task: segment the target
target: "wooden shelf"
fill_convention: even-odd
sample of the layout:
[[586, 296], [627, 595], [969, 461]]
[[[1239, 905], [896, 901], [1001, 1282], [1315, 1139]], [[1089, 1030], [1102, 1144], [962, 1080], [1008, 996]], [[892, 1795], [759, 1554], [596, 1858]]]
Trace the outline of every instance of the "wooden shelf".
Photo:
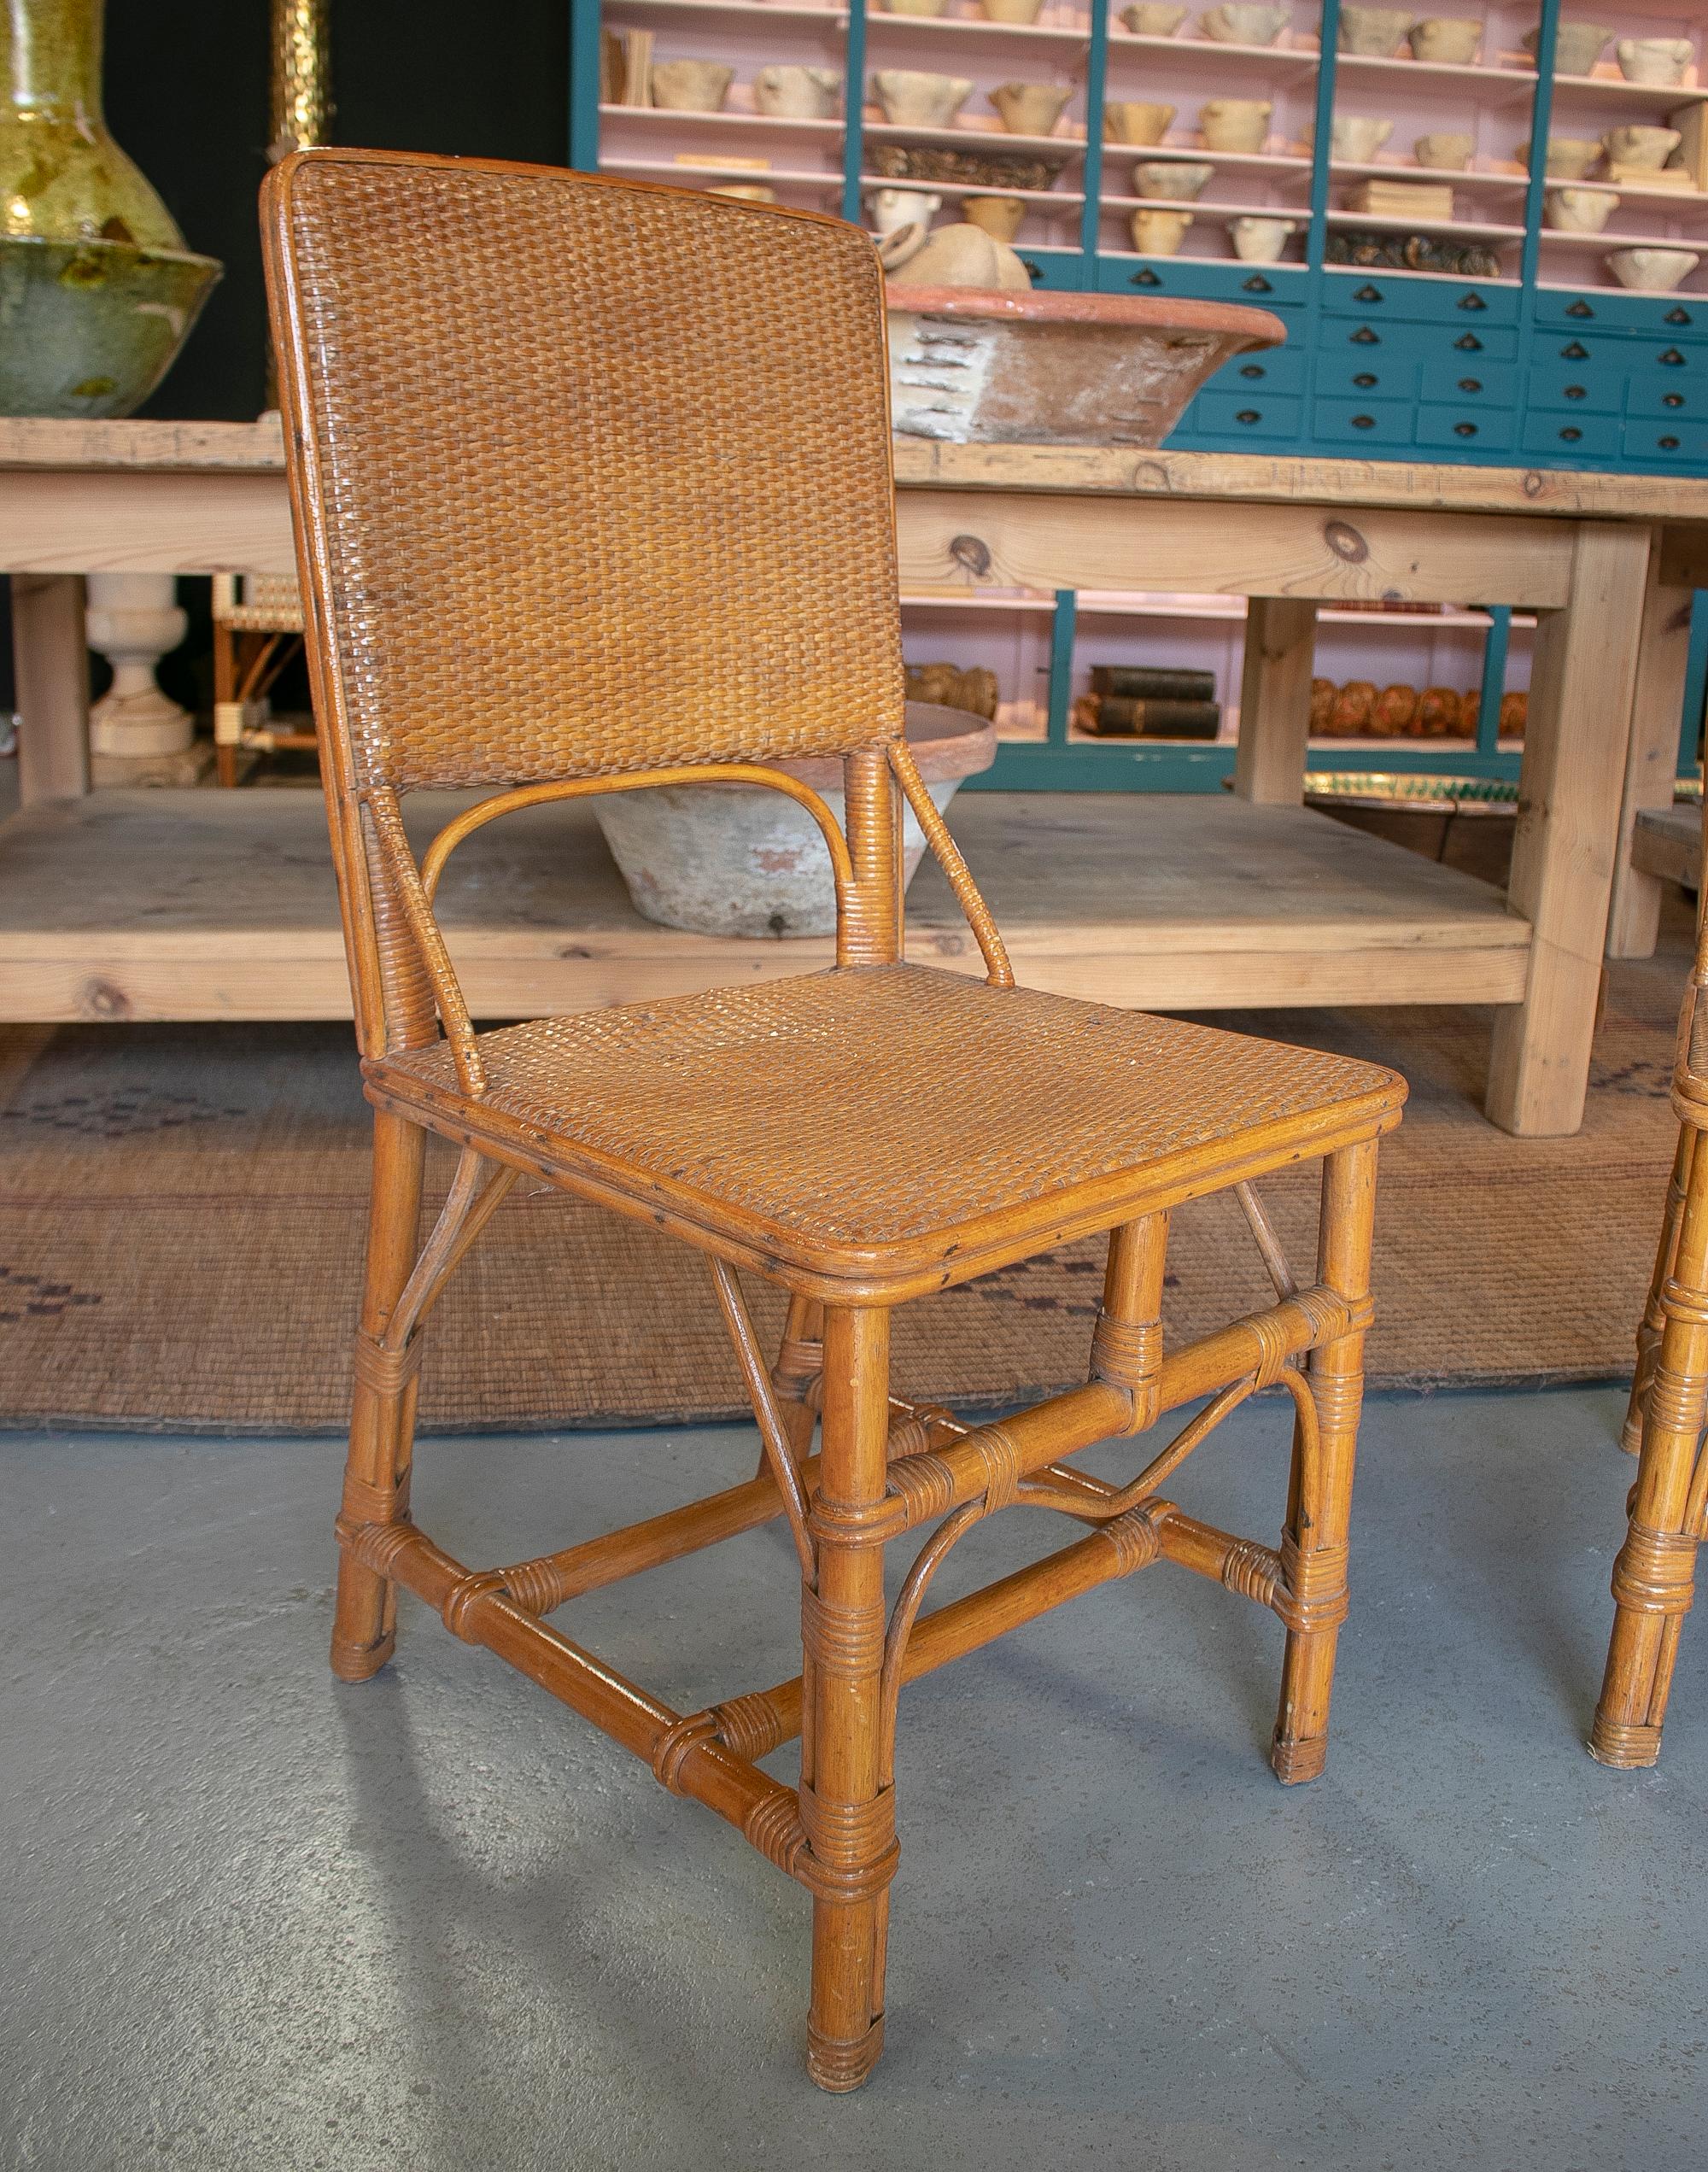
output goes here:
[[1212, 164], [1218, 169], [1225, 168], [1236, 174], [1297, 174], [1307, 178], [1313, 163], [1306, 155], [1290, 152], [1235, 153], [1209, 150], [1199, 145], [1167, 143], [1149, 147], [1104, 143], [1103, 167], [1131, 158], [1135, 162], [1155, 160], [1174, 160]]
[[[1474, 284], [1481, 286], [1518, 288], [1522, 283], [1517, 277], [1424, 272], [1387, 266], [1375, 266], [1327, 264], [1323, 267], [1325, 276], [1355, 278], [1366, 281], [1374, 278], [1389, 279], [1428, 280], [1457, 285]], [[1360, 221], [1356, 214], [1348, 214], [1354, 224], [1375, 222]], [[1405, 226], [1417, 222], [1400, 222]]]
[[1471, 97], [1477, 103], [1530, 102], [1538, 79], [1534, 69], [1495, 65], [1424, 62], [1408, 57], [1382, 57], [1342, 53], [1337, 56], [1337, 79], [1369, 78], [1373, 85], [1414, 79], [1420, 84], [1434, 84]]
[[1108, 41], [1111, 56], [1126, 53], [1158, 59], [1164, 56], [1237, 63], [1315, 72], [1319, 62], [1318, 47], [1260, 46], [1196, 38], [1142, 36], [1111, 27]]
[[[867, 117], [863, 122], [863, 137], [873, 141], [968, 150], [1014, 150], [1019, 152], [1068, 152], [1072, 157], [1082, 156], [1086, 145], [1083, 130], [1077, 135], [1034, 136], [1011, 132], [999, 126], [968, 124], [942, 128], [892, 123]], [[933, 182], [917, 184], [932, 187], [938, 185]]]
[[1708, 97], [1708, 88], [1699, 83], [1671, 85], [1647, 85], [1629, 82], [1617, 74], [1578, 77], [1556, 73], [1553, 84], [1555, 106], [1610, 101], [1635, 109], [1666, 112]]
[[947, 34], [956, 41], [992, 40], [1003, 44], [1063, 45], [1078, 50], [1088, 47], [1091, 35], [1089, 20], [1074, 24], [1009, 24], [974, 17], [920, 17], [869, 9], [866, 22], [869, 56], [872, 44], [878, 37], [899, 30], [910, 40], [927, 38], [933, 34]]
[[827, 196], [839, 196], [843, 184], [840, 174], [822, 172], [801, 172], [772, 168], [739, 169], [688, 161], [634, 160], [601, 156], [599, 171], [615, 176], [664, 181], [704, 180], [717, 186], [758, 184], [812, 190]]
[[843, 137], [845, 124], [840, 118], [822, 119], [791, 118], [761, 114], [740, 108], [706, 112], [608, 104], [599, 108], [601, 120], [639, 121], [643, 126], [669, 125], [679, 130], [685, 126], [772, 137], [804, 136], [818, 139]]
[[[1173, 1008], [1347, 1002], [1518, 1002], [1524, 990], [1531, 931], [1492, 887], [1313, 811], [1202, 797], [965, 793], [956, 800], [951, 821], [1027, 985], [1117, 1004]], [[318, 791], [282, 790], [108, 792], [43, 805], [0, 823], [0, 1019], [347, 1018], [349, 998], [322, 804]], [[585, 804], [525, 810], [479, 832], [451, 860], [440, 894], [441, 921], [476, 1015], [488, 1019], [571, 1011], [814, 969], [831, 962], [830, 941], [744, 941], [679, 934], [644, 921], [633, 909]], [[946, 883], [928, 866], [910, 890], [908, 916], [914, 956], [974, 975], [985, 969]], [[469, 795], [411, 794], [405, 813], [417, 848]]]
[[1401, 215], [1331, 209], [1325, 213], [1326, 225], [1390, 232], [1449, 235], [1505, 243], [1524, 240], [1525, 230], [1523, 226], [1451, 219], [1436, 219], [1416, 214]]
[[1414, 161], [1357, 162], [1331, 160], [1331, 175], [1335, 180], [1370, 179], [1417, 184], [1447, 184], [1458, 190], [1525, 194], [1530, 184], [1528, 173], [1516, 168], [1509, 172], [1458, 171], [1426, 167]]
[[1020, 200], [1032, 206], [1059, 209], [1064, 213], [1078, 209], [1085, 200], [1082, 193], [1058, 190], [1029, 190], [995, 183], [959, 183], [938, 180], [900, 179], [863, 173], [858, 184], [862, 191], [888, 188], [918, 189], [951, 198], [997, 193]]

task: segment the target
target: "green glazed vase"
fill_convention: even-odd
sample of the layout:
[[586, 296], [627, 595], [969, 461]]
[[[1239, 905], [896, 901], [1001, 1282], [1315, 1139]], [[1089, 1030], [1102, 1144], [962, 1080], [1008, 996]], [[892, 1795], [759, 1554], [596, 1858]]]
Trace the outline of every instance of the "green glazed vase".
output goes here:
[[128, 415], [155, 389], [179, 350], [222, 269], [217, 260], [191, 254], [159, 196], [106, 129], [100, 96], [104, 0], [0, 0], [0, 415], [102, 418]]

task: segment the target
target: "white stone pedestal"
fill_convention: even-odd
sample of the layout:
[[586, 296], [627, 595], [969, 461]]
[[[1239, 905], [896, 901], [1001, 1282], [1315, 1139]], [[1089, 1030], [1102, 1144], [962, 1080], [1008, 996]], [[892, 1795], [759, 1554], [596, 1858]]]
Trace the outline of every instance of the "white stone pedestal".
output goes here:
[[175, 604], [174, 577], [169, 574], [92, 573], [87, 580], [86, 636], [90, 647], [106, 657], [114, 670], [112, 688], [91, 710], [91, 750], [94, 757], [154, 761], [189, 752], [194, 735], [194, 717], [163, 693], [155, 679], [158, 659], [182, 642], [187, 629], [186, 613]]

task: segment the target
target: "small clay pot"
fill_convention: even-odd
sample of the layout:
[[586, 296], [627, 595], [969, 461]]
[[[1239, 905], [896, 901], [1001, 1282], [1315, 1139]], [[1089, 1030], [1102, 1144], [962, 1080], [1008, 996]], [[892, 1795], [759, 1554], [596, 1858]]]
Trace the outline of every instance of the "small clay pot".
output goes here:
[[946, 127], [956, 117], [975, 86], [972, 80], [927, 72], [901, 69], [886, 69], [875, 72], [871, 78], [873, 94], [887, 120], [893, 125]]
[[[1600, 157], [1603, 147], [1600, 141], [1550, 136], [1547, 144], [1545, 172], [1549, 179], [1576, 180], [1582, 179]], [[1518, 160], [1528, 167], [1532, 147], [1530, 139], [1525, 139], [1518, 147]]]
[[1392, 57], [1416, 19], [1409, 11], [1361, 5], [1342, 4], [1340, 13], [1337, 40], [1339, 51], [1359, 56]]
[[1224, 3], [1212, 8], [1199, 16], [1200, 26], [1207, 38], [1217, 42], [1263, 47], [1272, 44], [1290, 20], [1290, 9], [1282, 6], [1243, 3], [1243, 0], [1224, 0]]
[[1328, 732], [1337, 689], [1334, 682], [1327, 678], [1313, 677], [1311, 683], [1309, 717], [1309, 729], [1312, 735], [1321, 735]]
[[1222, 99], [1208, 102], [1199, 111], [1199, 128], [1205, 146], [1210, 149], [1238, 153], [1260, 153], [1267, 139], [1272, 101]]
[[938, 17], [943, 13], [945, 0], [881, 0], [883, 11], [915, 17]]
[[1281, 258], [1288, 240], [1297, 229], [1299, 222], [1291, 219], [1249, 215], [1231, 220], [1228, 230], [1236, 256], [1244, 261], [1274, 262]]
[[934, 192], [900, 188], [883, 188], [873, 191], [867, 201], [873, 227], [881, 237], [911, 225], [928, 225], [931, 217], [942, 207], [942, 197]]
[[1331, 123], [1331, 149], [1334, 159], [1356, 164], [1369, 163], [1389, 138], [1395, 125], [1393, 120], [1349, 114], [1337, 116]]
[[1582, 187], [1567, 187], [1550, 190], [1545, 202], [1545, 225], [1556, 231], [1600, 232], [1620, 199], [1615, 191]]
[[1072, 89], [1048, 84], [1012, 82], [1001, 85], [986, 94], [1008, 132], [1032, 136], [1050, 136], [1073, 95]]
[[1370, 722], [1378, 696], [1377, 688], [1371, 682], [1351, 682], [1338, 688], [1331, 711], [1330, 729], [1332, 736], [1351, 736], [1364, 733]]
[[1688, 38], [1646, 38], [1620, 39], [1614, 49], [1621, 72], [1626, 80], [1642, 85], [1665, 86], [1679, 85], [1694, 56], [1694, 49]]
[[1383, 688], [1377, 699], [1372, 714], [1372, 729], [1374, 735], [1396, 737], [1405, 735], [1416, 718], [1419, 698], [1416, 689], [1409, 685], [1396, 683]]
[[1192, 213], [1144, 208], [1132, 214], [1131, 227], [1134, 249], [1141, 255], [1165, 256], [1177, 254], [1185, 234], [1195, 221]]
[[839, 71], [818, 67], [778, 64], [762, 67], [753, 78], [754, 110], [762, 114], [795, 119], [828, 119], [835, 114], [843, 81]]
[[1658, 292], [1673, 290], [1701, 261], [1699, 254], [1688, 249], [1650, 247], [1629, 249], [1611, 253], [1605, 259], [1608, 268], [1621, 285], [1635, 290]]
[[1165, 38], [1173, 36], [1185, 20], [1189, 12], [1187, 6], [1172, 4], [1170, 0], [1138, 0], [1138, 4], [1127, 6], [1121, 12], [1120, 20], [1131, 32], [1138, 36]]
[[1029, 25], [1034, 23], [1041, 9], [1042, 0], [981, 0], [982, 11], [986, 18], [991, 20], [1008, 24]]
[[962, 199], [962, 209], [964, 219], [1002, 243], [1011, 243], [1025, 216], [1027, 206], [1022, 198], [1003, 196], [973, 196]]
[[1475, 147], [1475, 138], [1469, 133], [1452, 132], [1434, 132], [1419, 137], [1414, 142], [1414, 152], [1418, 166], [1433, 170], [1464, 172], [1468, 167]]
[[1660, 170], [1682, 139], [1679, 131], [1669, 128], [1641, 125], [1624, 125], [1606, 132], [1601, 141], [1610, 162], [1645, 170]]
[[1414, 24], [1407, 36], [1414, 58], [1427, 63], [1467, 65], [1474, 61], [1485, 28], [1480, 19], [1453, 18], [1429, 18]]
[[[1585, 21], [1562, 22], [1557, 26], [1554, 63], [1556, 74], [1581, 77], [1591, 75], [1613, 32], [1608, 27]], [[1540, 26], [1524, 34], [1521, 43], [1535, 59], [1539, 51]]]
[[1137, 162], [1132, 170], [1134, 193], [1143, 198], [1161, 198], [1184, 202], [1195, 200], [1214, 176], [1214, 168], [1209, 164], [1183, 161], [1151, 161]]
[[722, 110], [734, 73], [733, 67], [710, 60], [677, 59], [654, 62], [650, 73], [653, 106], [671, 110], [717, 113]]
[[1177, 108], [1172, 105], [1140, 102], [1114, 102], [1104, 106], [1105, 136], [1108, 141], [1127, 147], [1160, 144], [1176, 116]]
[[1452, 736], [1459, 730], [1460, 721], [1460, 697], [1456, 690], [1441, 687], [1426, 688], [1418, 700], [1418, 718], [1421, 735], [1428, 737]]

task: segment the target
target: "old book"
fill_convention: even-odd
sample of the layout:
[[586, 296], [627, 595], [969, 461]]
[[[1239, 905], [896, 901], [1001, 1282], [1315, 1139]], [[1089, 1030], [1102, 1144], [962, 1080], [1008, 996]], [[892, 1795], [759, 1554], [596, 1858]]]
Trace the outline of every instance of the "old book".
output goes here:
[[1085, 718], [1076, 717], [1085, 729], [1100, 736], [1182, 738], [1214, 741], [1220, 729], [1220, 708], [1213, 701], [1154, 699], [1144, 700], [1100, 694], [1075, 706], [1091, 712]]
[[622, 102], [626, 80], [627, 65], [622, 38], [613, 31], [602, 27], [600, 33], [600, 97], [601, 104], [609, 105]]
[[1698, 184], [1693, 173], [1682, 167], [1646, 167], [1609, 160], [1606, 165], [1606, 179], [1614, 184], [1642, 190], [1684, 194], [1696, 194]]
[[1212, 703], [1216, 694], [1214, 673], [1200, 669], [1131, 666], [1097, 666], [1090, 671], [1090, 689], [1095, 694], [1143, 699], [1160, 699]]
[[1454, 193], [1451, 184], [1404, 184], [1368, 179], [1354, 185], [1346, 197], [1346, 208], [1367, 216], [1381, 215], [1445, 221], [1454, 217]]

